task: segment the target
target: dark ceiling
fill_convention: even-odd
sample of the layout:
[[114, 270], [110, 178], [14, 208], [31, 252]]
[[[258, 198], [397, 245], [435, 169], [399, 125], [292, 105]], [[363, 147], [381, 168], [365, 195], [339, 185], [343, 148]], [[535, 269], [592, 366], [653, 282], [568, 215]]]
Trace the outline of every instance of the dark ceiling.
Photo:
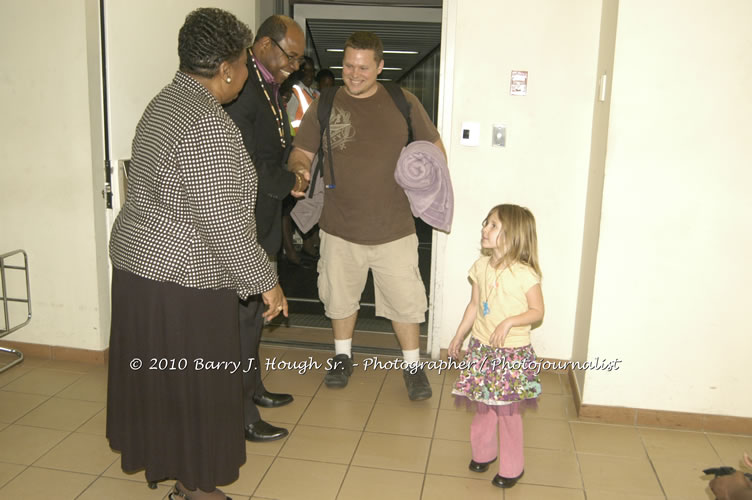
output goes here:
[[290, 0], [290, 5], [293, 6], [296, 4], [314, 4], [337, 5], [372, 6], [407, 7], [423, 7], [442, 8], [442, 0]]
[[[378, 35], [383, 43], [385, 52], [384, 56], [385, 68], [402, 68], [398, 70], [383, 70], [379, 78], [397, 81], [440, 46], [441, 36], [441, 24], [436, 22], [396, 21], [384, 21], [376, 19], [328, 19], [307, 17], [305, 25], [307, 45], [306, 53], [312, 56], [319, 68], [330, 68], [334, 73], [336, 78], [341, 78], [341, 69], [333, 68], [342, 65], [343, 52], [331, 52], [326, 49], [342, 49], [348, 37], [355, 31], [371, 31]], [[294, 4], [316, 4], [332, 6], [348, 6], [413, 7], [441, 8], [442, 4], [441, 0], [420, 0], [406, 1], [402, 0], [362, 1], [307, 0], [293, 1], [291, 3], [294, 10]], [[415, 54], [390, 54], [389, 50], [408, 50], [418, 52]]]
[[[349, 35], [356, 31], [370, 31], [376, 33], [382, 41], [385, 51], [396, 50], [408, 50], [418, 52], [414, 54], [394, 54], [386, 52], [384, 56], [384, 70], [379, 78], [397, 81], [424, 58], [440, 47], [441, 33], [441, 25], [437, 23], [429, 23], [382, 21], [367, 21], [308, 19], [306, 28], [308, 32], [307, 41], [317, 65], [322, 68], [331, 68], [337, 78], [341, 77], [341, 70], [332, 68], [342, 65], [343, 52], [330, 52], [325, 49], [342, 49]], [[387, 68], [401, 68], [392, 70]]]

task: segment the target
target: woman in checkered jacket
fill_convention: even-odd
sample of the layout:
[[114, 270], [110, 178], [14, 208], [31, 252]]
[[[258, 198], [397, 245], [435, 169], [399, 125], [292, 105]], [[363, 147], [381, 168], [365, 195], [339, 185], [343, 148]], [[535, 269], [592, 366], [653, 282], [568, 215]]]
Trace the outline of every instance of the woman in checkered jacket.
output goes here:
[[237, 127], [221, 106], [237, 98], [247, 77], [246, 56], [253, 37], [248, 27], [228, 12], [204, 7], [189, 14], [178, 36], [180, 67], [173, 80], [148, 105], [137, 127], [133, 143], [127, 198], [112, 228], [110, 255], [113, 264], [112, 309], [106, 432], [112, 448], [121, 451], [124, 471], [145, 470], [149, 483], [171, 478], [179, 480], [170, 496], [194, 499], [227, 497], [215, 486], [234, 482], [245, 459], [241, 375], [246, 364], [239, 359], [238, 298], [261, 294], [268, 307], [265, 318], [287, 313], [287, 303], [264, 251], [257, 244], [254, 214], [258, 179]]

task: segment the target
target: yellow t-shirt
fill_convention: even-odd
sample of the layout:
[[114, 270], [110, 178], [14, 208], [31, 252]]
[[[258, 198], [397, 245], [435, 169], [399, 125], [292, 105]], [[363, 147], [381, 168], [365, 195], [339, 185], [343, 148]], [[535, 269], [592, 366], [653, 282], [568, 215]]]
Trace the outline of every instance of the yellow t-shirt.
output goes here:
[[[483, 256], [476, 261], [469, 271], [469, 277], [479, 288], [479, 300], [476, 317], [471, 333], [481, 342], [490, 345], [490, 338], [496, 327], [506, 318], [524, 313], [529, 309], [526, 293], [529, 289], [540, 282], [540, 278], [535, 273], [532, 268], [520, 263], [516, 263], [500, 271], [491, 266], [489, 257]], [[506, 338], [503, 347], [522, 347], [530, 344], [530, 325], [512, 328]]]

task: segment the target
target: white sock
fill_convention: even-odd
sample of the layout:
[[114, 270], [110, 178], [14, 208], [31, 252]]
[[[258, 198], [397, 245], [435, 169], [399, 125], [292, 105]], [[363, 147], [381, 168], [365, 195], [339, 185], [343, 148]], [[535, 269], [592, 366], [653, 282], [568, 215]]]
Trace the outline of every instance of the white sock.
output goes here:
[[345, 354], [352, 359], [352, 338], [349, 339], [343, 340], [334, 339], [335, 351], [335, 355]]
[[406, 364], [409, 365], [417, 364], [420, 360], [420, 352], [419, 348], [411, 350], [402, 350], [403, 354], [403, 358]]

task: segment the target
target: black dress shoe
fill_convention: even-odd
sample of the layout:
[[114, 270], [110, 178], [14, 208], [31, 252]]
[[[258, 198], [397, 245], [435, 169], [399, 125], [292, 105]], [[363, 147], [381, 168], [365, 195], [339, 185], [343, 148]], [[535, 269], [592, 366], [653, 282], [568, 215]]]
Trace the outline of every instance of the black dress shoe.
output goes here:
[[490, 464], [494, 463], [498, 458], [494, 458], [493, 460], [486, 462], [477, 462], [472, 459], [469, 465], [469, 470], [480, 473], [485, 472], [488, 470]]
[[253, 424], [246, 425], [245, 430], [245, 436], [246, 440], [254, 442], [263, 442], [281, 439], [288, 435], [288, 430], [286, 429], [274, 426], [262, 420], [260, 420]]
[[[180, 491], [177, 486], [174, 486], [172, 491], [168, 495], [168, 500], [176, 500], [177, 498], [181, 498], [187, 500], [191, 500], [191, 496], [185, 492]], [[226, 500], [232, 500], [232, 498], [228, 496], [224, 496]]]
[[256, 405], [267, 408], [272, 408], [287, 405], [293, 401], [293, 396], [289, 394], [281, 394], [265, 391], [262, 395], [253, 396], [253, 400]]
[[513, 487], [516, 483], [524, 474], [524, 469], [520, 474], [520, 475], [514, 478], [506, 478], [501, 476], [497, 474], [492, 481], [492, 485], [502, 488], [509, 488]]

